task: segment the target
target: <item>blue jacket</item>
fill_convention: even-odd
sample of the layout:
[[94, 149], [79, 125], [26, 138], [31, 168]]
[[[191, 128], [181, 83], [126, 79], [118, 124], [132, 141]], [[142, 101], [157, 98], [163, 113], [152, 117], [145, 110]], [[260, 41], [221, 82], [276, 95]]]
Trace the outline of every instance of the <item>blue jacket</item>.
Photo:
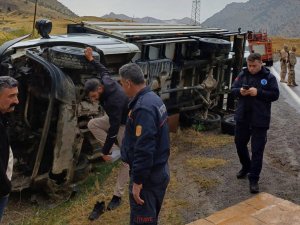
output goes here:
[[120, 84], [116, 81], [111, 78], [110, 74], [106, 68], [102, 64], [94, 60], [90, 62], [95, 66], [98, 74], [98, 77], [101, 81], [104, 87], [104, 91], [101, 96], [99, 102], [108, 116], [110, 125], [104, 145], [102, 149], [103, 154], [108, 154], [111, 148], [116, 141], [120, 125], [125, 125], [127, 117], [128, 111], [128, 103], [129, 101]]
[[[266, 68], [262, 67], [261, 71], [254, 75], [250, 74], [247, 68], [242, 71], [237, 77], [234, 82], [232, 86], [232, 92], [238, 99], [238, 103], [237, 108], [235, 112], [235, 120], [238, 122], [249, 122], [251, 126], [258, 127], [262, 127], [269, 128], [270, 121], [271, 115], [271, 102], [276, 101], [279, 97], [279, 93], [278, 84], [275, 76]], [[249, 85], [249, 87], [253, 87], [257, 88], [257, 96], [243, 96], [240, 94], [240, 90], [243, 84]]]
[[133, 182], [139, 184], [143, 184], [159, 182], [165, 177], [169, 178], [169, 173], [168, 169], [163, 171], [167, 172], [163, 175], [156, 172], [160, 169], [166, 168], [170, 152], [169, 135], [169, 131], [167, 123], [167, 111], [165, 106], [160, 97], [150, 90], [150, 88], [146, 87], [139, 92], [132, 100], [129, 104], [129, 112], [125, 132], [125, 136], [123, 140], [121, 152], [123, 161], [129, 164], [131, 177]]

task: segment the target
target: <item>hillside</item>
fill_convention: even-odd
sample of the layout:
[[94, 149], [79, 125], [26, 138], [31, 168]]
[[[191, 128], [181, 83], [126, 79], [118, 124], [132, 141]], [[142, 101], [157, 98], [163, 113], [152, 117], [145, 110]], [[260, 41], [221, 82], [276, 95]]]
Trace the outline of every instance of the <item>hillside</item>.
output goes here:
[[[52, 19], [56, 18], [77, 17], [78, 16], [62, 4], [56, 0], [39, 0], [38, 2], [37, 15], [39, 17], [44, 17]], [[0, 0], [0, 12], [3, 13], [9, 14], [26, 15], [33, 15], [34, 13], [35, 0]]]
[[300, 0], [250, 0], [245, 3], [234, 3], [228, 4], [225, 8], [208, 19], [202, 23], [203, 26], [212, 27], [220, 27], [234, 31], [241, 27], [243, 31], [250, 30], [267, 30], [269, 34], [273, 36], [294, 37], [300, 37], [300, 19], [299, 15], [300, 7]]
[[132, 21], [140, 23], [159, 23], [178, 24], [190, 24], [192, 23], [191, 19], [186, 17], [182, 19], [176, 19], [166, 20], [162, 20], [147, 16], [147, 17], [140, 18], [136, 18], [130, 17], [126, 15], [122, 14], [116, 14], [112, 12], [103, 16], [102, 17], [102, 18], [111, 19], [117, 19], [125, 21]]

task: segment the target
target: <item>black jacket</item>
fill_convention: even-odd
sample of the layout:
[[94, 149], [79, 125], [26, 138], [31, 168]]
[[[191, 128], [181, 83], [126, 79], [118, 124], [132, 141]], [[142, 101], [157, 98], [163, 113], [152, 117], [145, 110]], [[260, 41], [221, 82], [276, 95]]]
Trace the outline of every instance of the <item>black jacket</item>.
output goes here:
[[106, 68], [100, 63], [96, 61], [90, 61], [95, 67], [98, 73], [99, 78], [102, 82], [104, 87], [104, 91], [101, 95], [100, 100], [100, 104], [108, 116], [110, 125], [105, 143], [102, 149], [103, 154], [108, 154], [112, 146], [116, 141], [120, 125], [123, 124], [125, 126], [128, 112], [128, 103], [129, 101], [120, 84], [116, 81], [111, 78], [110, 74]]
[[4, 116], [4, 115], [0, 113], [0, 198], [5, 196], [9, 194], [11, 190], [11, 182], [7, 177], [6, 173], [8, 165], [9, 157], [9, 143], [7, 131], [7, 121]]
[[[237, 77], [234, 82], [232, 86], [232, 92], [235, 96], [239, 98], [237, 108], [235, 112], [235, 120], [238, 122], [249, 122], [251, 126], [258, 127], [262, 127], [269, 128], [270, 121], [271, 115], [271, 102], [276, 101], [279, 97], [279, 90], [277, 81], [275, 76], [266, 68], [262, 67], [261, 71], [254, 75], [250, 74], [247, 68], [242, 71]], [[257, 96], [254, 97], [250, 96], [243, 96], [240, 94], [240, 90], [243, 84], [247, 84], [249, 87], [253, 87], [257, 88]]]
[[[163, 183], [162, 181], [169, 178], [169, 172], [166, 168], [170, 152], [169, 133], [167, 122], [167, 111], [165, 106], [159, 96], [158, 96], [147, 87], [139, 92], [132, 100], [129, 105], [129, 113], [121, 152], [123, 161], [129, 164], [131, 176], [134, 183], [146, 185], [148, 184]], [[159, 170], [159, 173], [154, 172]]]

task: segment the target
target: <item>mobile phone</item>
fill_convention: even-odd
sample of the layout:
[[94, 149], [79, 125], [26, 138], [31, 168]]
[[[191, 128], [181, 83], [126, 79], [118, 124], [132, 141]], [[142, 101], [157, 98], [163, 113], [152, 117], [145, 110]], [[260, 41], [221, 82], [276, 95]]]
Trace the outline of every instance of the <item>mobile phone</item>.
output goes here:
[[243, 84], [242, 87], [243, 89], [248, 90], [250, 88], [249, 85], [245, 84]]

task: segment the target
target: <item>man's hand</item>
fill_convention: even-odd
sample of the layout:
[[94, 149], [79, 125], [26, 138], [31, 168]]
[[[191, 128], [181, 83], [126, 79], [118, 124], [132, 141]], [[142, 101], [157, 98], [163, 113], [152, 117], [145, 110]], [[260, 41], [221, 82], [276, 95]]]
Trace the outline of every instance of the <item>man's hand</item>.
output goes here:
[[142, 205], [144, 204], [144, 200], [140, 198], [140, 193], [143, 187], [142, 184], [139, 184], [133, 183], [132, 191], [134, 199], [138, 205]]
[[251, 87], [248, 91], [249, 95], [252, 96], [257, 96], [257, 88]]
[[248, 88], [248, 90], [243, 88], [241, 88], [240, 91], [241, 95], [244, 96], [250, 95], [249, 90]]
[[86, 49], [85, 47], [84, 53], [87, 60], [90, 61], [94, 60], [93, 53], [93, 52], [92, 48], [88, 47]]
[[103, 155], [102, 158], [103, 160], [107, 162], [107, 161], [111, 161], [112, 159], [111, 155]]

